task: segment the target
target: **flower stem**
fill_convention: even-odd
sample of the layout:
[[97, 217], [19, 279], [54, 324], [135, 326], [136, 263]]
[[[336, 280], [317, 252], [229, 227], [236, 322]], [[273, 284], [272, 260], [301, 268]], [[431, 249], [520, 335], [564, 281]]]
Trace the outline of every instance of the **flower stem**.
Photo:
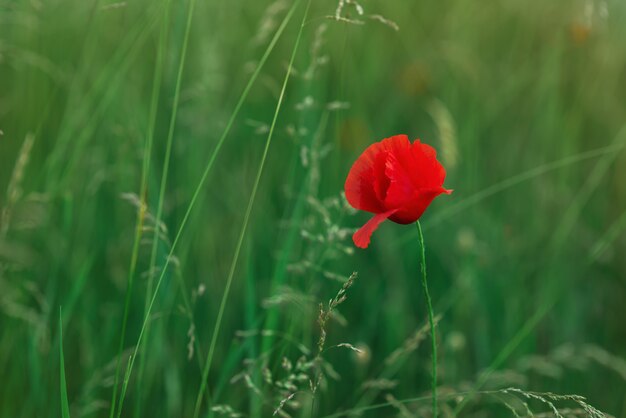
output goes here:
[[418, 237], [420, 244], [420, 261], [422, 285], [424, 289], [427, 304], [429, 324], [430, 325], [432, 349], [432, 378], [431, 382], [432, 390], [432, 401], [433, 417], [437, 418], [437, 357], [436, 340], [434, 316], [430, 294], [428, 289], [426, 269], [425, 250], [424, 240], [421, 226], [418, 220], [416, 224], [418, 232]]

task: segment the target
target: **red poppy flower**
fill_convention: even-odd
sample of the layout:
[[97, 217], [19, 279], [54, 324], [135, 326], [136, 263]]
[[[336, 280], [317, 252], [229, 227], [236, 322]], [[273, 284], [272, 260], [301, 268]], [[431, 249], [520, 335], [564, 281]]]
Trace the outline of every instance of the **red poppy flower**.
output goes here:
[[449, 194], [453, 191], [442, 187], [447, 172], [436, 158], [436, 151], [432, 147], [417, 140], [411, 143], [406, 135], [396, 135], [369, 146], [352, 166], [345, 183], [345, 192], [347, 200], [354, 208], [376, 214], [352, 236], [356, 247], [365, 248], [369, 245], [371, 235], [382, 222], [387, 219], [400, 224], [409, 224], [417, 221], [435, 197], [443, 193]]

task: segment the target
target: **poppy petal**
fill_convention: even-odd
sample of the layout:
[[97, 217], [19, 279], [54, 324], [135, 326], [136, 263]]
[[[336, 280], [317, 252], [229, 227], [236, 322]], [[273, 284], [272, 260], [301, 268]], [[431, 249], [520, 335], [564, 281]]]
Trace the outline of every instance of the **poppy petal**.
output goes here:
[[359, 230], [353, 234], [353, 240], [356, 246], [360, 248], [367, 248], [370, 242], [370, 239], [372, 234], [384, 220], [393, 215], [398, 209], [395, 209], [376, 215], [372, 218], [363, 226]]
[[384, 202], [386, 195], [390, 182], [389, 178], [385, 174], [387, 158], [388, 158], [388, 152], [383, 151], [378, 154], [375, 158], [374, 165], [372, 169], [375, 178], [373, 186], [376, 197], [379, 202]]
[[355, 162], [348, 175], [344, 187], [347, 201], [355, 208], [371, 212], [379, 212], [380, 206], [374, 187], [376, 183], [376, 177], [373, 169], [374, 161], [367, 158], [361, 157]]
[[390, 208], [394, 207], [396, 208], [404, 206], [407, 202], [411, 200], [413, 196], [415, 187], [412, 182], [410, 176], [403, 163], [401, 155], [396, 153], [390, 153], [386, 163], [385, 172], [386, 177], [389, 179], [389, 184], [384, 202], [386, 206]]
[[446, 175], [445, 169], [437, 159], [437, 154], [435, 149], [429, 145], [424, 143], [423, 143], [418, 139], [412, 143], [412, 154], [415, 168], [412, 172], [414, 183], [417, 187], [429, 187], [435, 185], [440, 185], [444, 182]]
[[370, 145], [354, 163], [349, 172], [344, 186], [347, 200], [354, 208], [374, 213], [379, 213], [386, 209], [384, 201], [387, 189], [389, 185], [389, 179], [385, 176], [387, 156], [396, 148], [400, 148], [404, 147], [410, 151], [410, 141], [406, 135], [397, 135], [384, 140]]
[[449, 190], [442, 187], [431, 187], [429, 188], [423, 188], [415, 191], [413, 197], [406, 205], [401, 207], [398, 211], [389, 217], [391, 221], [402, 224], [407, 224], [412, 223], [419, 219], [435, 198], [441, 194], [451, 194], [453, 190]]

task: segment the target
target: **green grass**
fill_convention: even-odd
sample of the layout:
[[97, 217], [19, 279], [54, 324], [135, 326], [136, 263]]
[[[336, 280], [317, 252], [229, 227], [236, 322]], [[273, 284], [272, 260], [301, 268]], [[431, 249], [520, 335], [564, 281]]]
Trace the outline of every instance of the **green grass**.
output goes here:
[[[366, 251], [353, 247], [349, 235], [368, 218], [347, 208], [340, 191], [353, 160], [370, 143], [401, 132], [435, 146], [448, 173], [445, 185], [456, 192], [437, 199], [420, 221], [424, 231], [430, 291], [437, 328], [438, 408], [441, 416], [526, 416], [525, 401], [534, 414], [580, 408], [583, 402], [618, 418], [626, 418], [626, 306], [625, 223], [626, 215], [626, 8], [620, 2], [498, 1], [480, 6], [458, 0], [439, 2], [363, 2], [363, 15], [351, 4], [344, 5], [340, 20], [333, 19], [339, 1], [314, 1], [301, 26], [307, 2], [281, 1], [194, 2], [140, 1], [37, 2], [19, 0], [0, 3], [0, 337], [0, 416], [155, 416], [271, 416], [276, 409], [295, 417], [345, 416], [345, 411], [360, 411], [365, 417], [430, 415], [432, 408], [428, 313], [419, 278], [419, 239], [414, 227], [383, 223]], [[348, 343], [317, 355], [320, 312], [354, 270], [359, 276], [324, 326], [326, 348]]]
[[67, 392], [67, 384], [65, 374], [65, 364], [63, 352], [62, 324], [62, 312], [60, 309], [59, 316], [59, 348], [60, 356], [59, 360], [60, 366], [60, 391], [61, 413], [62, 418], [70, 418], [69, 408], [69, 404]]

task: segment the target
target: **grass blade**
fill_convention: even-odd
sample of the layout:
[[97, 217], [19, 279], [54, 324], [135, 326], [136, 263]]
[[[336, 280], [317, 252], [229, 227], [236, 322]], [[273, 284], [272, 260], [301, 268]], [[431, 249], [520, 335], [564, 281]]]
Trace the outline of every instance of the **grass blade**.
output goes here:
[[[173, 107], [170, 118], [165, 157], [163, 164], [163, 168], [157, 209], [155, 223], [158, 227], [162, 214], [163, 204], [169, 169], [169, 165], [180, 97], [180, 93], [185, 64], [190, 32], [196, 0], [190, 0], [182, 46], [180, 54], [175, 87]], [[141, 204], [139, 218], [133, 253], [123, 320], [120, 348], [118, 355], [118, 363], [116, 369], [114, 391], [110, 417], [112, 418], [115, 410], [115, 396], [117, 392], [117, 386], [119, 382], [120, 363], [121, 359], [120, 356], [123, 349], [124, 336], [129, 312], [130, 298], [134, 276], [134, 266], [136, 266], [137, 256], [143, 219], [142, 209], [145, 205]], [[122, 387], [122, 391], [120, 395], [120, 402], [117, 416], [120, 417], [127, 386], [127, 378]], [[148, 167], [144, 167], [144, 176], [147, 175]], [[166, 2], [166, 13], [170, 2]], [[156, 113], [156, 102], [152, 108]], [[151, 117], [154, 121], [156, 118], [151, 112]], [[163, 22], [168, 22], [165, 18]], [[144, 200], [144, 195], [140, 197]], [[143, 179], [145, 185], [145, 176]], [[128, 367], [130, 370], [130, 361]], [[159, 238], [156, 236], [155, 241]]]
[[137, 355], [143, 341], [148, 323], [156, 298], [173, 256], [191, 213], [196, 204], [203, 186], [205, 183], [222, 146], [233, 125], [236, 118], [241, 108], [260, 72], [281, 35], [291, 18], [298, 2], [296, 2], [285, 17], [266, 50], [244, 90], [211, 156], [210, 157], [204, 172], [195, 190], [171, 247], [152, 294], [132, 356], [130, 358], [126, 376], [122, 385], [122, 395], [120, 398], [120, 404], [122, 403]]
[[61, 407], [61, 414], [62, 418], [70, 418], [69, 404], [68, 400], [67, 389], [67, 385], [65, 373], [65, 369], [63, 349], [62, 319], [61, 307], [59, 310], [59, 341], [60, 363], [60, 385]]
[[306, 7], [295, 43], [292, 52], [290, 60], [275, 110], [273, 118], [267, 138], [260, 165], [257, 172], [253, 188], [250, 196], [236, 248], [231, 264], [225, 288], [222, 297], [215, 325], [207, 358], [203, 372], [201, 385], [199, 389], [194, 412], [194, 418], [198, 418], [211, 366], [215, 348], [221, 325], [222, 319], [227, 302], [238, 260], [249, 222], [250, 217], [271, 143], [278, 116], [280, 111], [291, 72], [311, 3], [311, 0], [309, 0]]

